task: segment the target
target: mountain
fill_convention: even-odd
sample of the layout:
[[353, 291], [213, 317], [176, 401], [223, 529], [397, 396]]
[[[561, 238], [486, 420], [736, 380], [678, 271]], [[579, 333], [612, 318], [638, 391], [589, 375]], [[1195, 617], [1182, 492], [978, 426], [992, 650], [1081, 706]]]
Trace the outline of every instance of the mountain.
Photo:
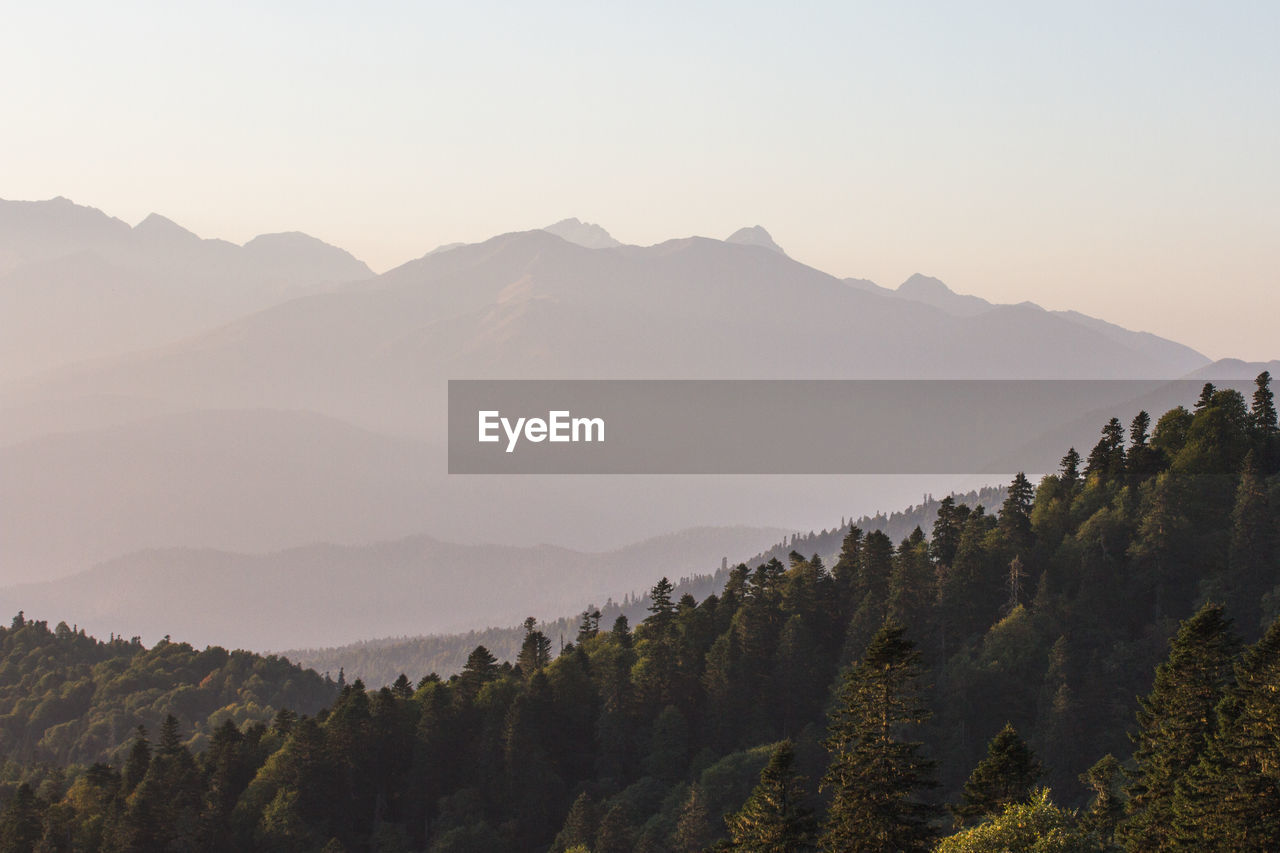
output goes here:
[[458, 631], [486, 624], [512, 625], [529, 615], [550, 619], [631, 590], [639, 577], [648, 583], [665, 573], [675, 577], [716, 571], [725, 557], [756, 552], [786, 533], [780, 529], [732, 527], [685, 530], [600, 554], [545, 545], [529, 547], [456, 544], [422, 536], [358, 546], [315, 545], [262, 554], [248, 554], [209, 549], [157, 549], [130, 554], [62, 580], [0, 589], [0, 611], [54, 612], [94, 633], [126, 632], [153, 639], [180, 631], [191, 641], [264, 649], [351, 643], [372, 634], [420, 634], [436, 631]]
[[[900, 294], [857, 287], [761, 246], [693, 237], [647, 246], [584, 247], [545, 230], [513, 233], [428, 254], [376, 277], [344, 253], [299, 234], [265, 235], [242, 246], [201, 239], [158, 215], [134, 227], [66, 201], [0, 205], [0, 214], [20, 223], [2, 237], [11, 264], [2, 284], [24, 280], [45, 299], [54, 280], [65, 282], [59, 304], [81, 311], [73, 341], [102, 353], [112, 343], [89, 332], [132, 299], [139, 307], [118, 324], [138, 346], [150, 333], [124, 320], [166, 317], [166, 330], [206, 326], [217, 310], [188, 308], [236, 286], [256, 300], [291, 282], [305, 292], [166, 345], [64, 367], [0, 387], [0, 582], [50, 580], [149, 549], [252, 554], [332, 543], [341, 548], [426, 534], [436, 541], [518, 546], [550, 541], [580, 553], [603, 552], [663, 532], [699, 525], [809, 526], [812, 520], [907, 501], [925, 489], [972, 488], [990, 481], [867, 480], [854, 477], [449, 477], [443, 446], [447, 380], [454, 378], [795, 378], [1180, 377], [1208, 361], [1175, 343], [1027, 305], [1000, 306], [966, 317]], [[61, 358], [50, 324], [67, 324], [67, 311], [37, 311], [44, 362]], [[905, 291], [946, 300], [944, 285], [919, 280]], [[328, 285], [303, 284], [332, 269], [355, 281]], [[423, 570], [454, 571], [457, 566], [429, 550]], [[415, 633], [443, 630], [443, 614], [412, 626]], [[202, 619], [195, 597], [172, 615]], [[84, 295], [88, 281], [105, 282], [92, 300]], [[326, 625], [317, 612], [298, 617]]]
[[786, 257], [785, 251], [774, 241], [769, 233], [761, 226], [758, 225], [739, 229], [726, 238], [725, 242], [731, 244], [763, 247]]
[[0, 201], [0, 380], [33, 375], [60, 364], [157, 346], [215, 326], [287, 298], [330, 285], [372, 276], [368, 267], [344, 251], [299, 233], [262, 235], [241, 246], [220, 240], [204, 240], [163, 216], [152, 214], [133, 227], [99, 211], [60, 198], [41, 202]]
[[622, 244], [611, 236], [605, 229], [593, 223], [585, 223], [575, 218], [568, 218], [541, 229], [582, 247], [594, 249], [618, 247]]
[[916, 273], [910, 277], [899, 286], [895, 294], [902, 298], [931, 305], [955, 316], [970, 317], [986, 312], [993, 307], [991, 303], [978, 297], [956, 294], [939, 279]]
[[[1135, 332], [1105, 321], [1071, 310], [1047, 311], [1034, 303], [1024, 302], [1015, 306], [994, 304], [977, 296], [958, 294], [937, 278], [915, 273], [895, 289], [882, 287], [871, 281], [863, 279], [844, 279], [845, 283], [858, 290], [929, 305], [956, 317], [973, 318], [1001, 308], [1012, 308], [1048, 314], [1089, 330], [1156, 363], [1163, 364], [1174, 370], [1181, 366], [1192, 370], [1205, 363], [1205, 357], [1190, 348], [1146, 332]], [[1161, 378], [1169, 375], [1163, 372], [1151, 376]]]
[[420, 258], [372, 279], [280, 304], [170, 347], [67, 370], [11, 389], [0, 401], [7, 413], [0, 442], [12, 442], [49, 431], [96, 427], [138, 416], [195, 409], [283, 408], [315, 411], [380, 431], [435, 437], [442, 435], [444, 382], [450, 378], [1154, 378], [1182, 376], [1208, 360], [1174, 343], [1153, 347], [1028, 306], [997, 306], [977, 316], [960, 317], [919, 302], [854, 289], [825, 273], [760, 248], [693, 237], [650, 246], [586, 249], [543, 231], [512, 233]]
[[1194, 370], [1186, 376], [1190, 379], [1221, 380], [1252, 380], [1264, 371], [1269, 372], [1273, 378], [1280, 376], [1280, 360], [1274, 360], [1267, 362], [1247, 362], [1232, 358], [1219, 360]]
[[[378, 276], [290, 299], [174, 344], [64, 368], [0, 388], [0, 563], [6, 583], [66, 575], [144, 548], [208, 548], [237, 552], [269, 551], [327, 541], [350, 545], [424, 533], [442, 540], [514, 544], [549, 541], [590, 552], [693, 525], [799, 525], [851, 509], [863, 511], [953, 483], [874, 484], [853, 478], [598, 477], [586, 479], [449, 477], [444, 470], [445, 389], [448, 378], [795, 378], [1174, 377], [1208, 362], [1181, 346], [1103, 326], [1095, 328], [1029, 305], [996, 307], [975, 316], [959, 316], [921, 302], [861, 289], [760, 246], [689, 237], [655, 245], [588, 249], [540, 230], [508, 234], [424, 256]], [[258, 270], [307, 253], [313, 274], [335, 259], [330, 250], [300, 235], [265, 236], [241, 247], [201, 239], [156, 216], [134, 228], [73, 205], [51, 202], [40, 214], [64, 213], [102, 241], [159, 242], [180, 256], [254, 257]], [[98, 252], [56, 257], [73, 285], [95, 275], [137, 281]]]

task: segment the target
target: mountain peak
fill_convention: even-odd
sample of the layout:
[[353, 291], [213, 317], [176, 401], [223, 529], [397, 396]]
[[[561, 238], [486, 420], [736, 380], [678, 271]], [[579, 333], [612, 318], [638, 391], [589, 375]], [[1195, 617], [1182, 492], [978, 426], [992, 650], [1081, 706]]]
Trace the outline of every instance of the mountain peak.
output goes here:
[[197, 235], [164, 216], [153, 212], [132, 228], [136, 234], [148, 236], [175, 237], [197, 240], [201, 239]]
[[318, 281], [353, 281], [371, 277], [373, 273], [364, 263], [346, 251], [302, 232], [292, 231], [258, 235], [243, 245], [243, 250], [261, 263], [275, 266], [283, 270], [305, 271], [304, 276], [313, 276]]
[[896, 289], [901, 295], [908, 296], [917, 295], [921, 296], [928, 295], [949, 295], [954, 293], [945, 283], [934, 277], [924, 275], [920, 273], [914, 273]]
[[763, 247], [782, 255], [786, 257], [786, 252], [774, 241], [768, 231], [760, 225], [756, 225], [739, 229], [726, 238], [725, 242], [741, 245], [746, 245]]
[[583, 222], [576, 218], [568, 218], [545, 227], [542, 230], [555, 235], [567, 241], [583, 247], [592, 249], [617, 247], [623, 245], [611, 236], [606, 230], [597, 224]]

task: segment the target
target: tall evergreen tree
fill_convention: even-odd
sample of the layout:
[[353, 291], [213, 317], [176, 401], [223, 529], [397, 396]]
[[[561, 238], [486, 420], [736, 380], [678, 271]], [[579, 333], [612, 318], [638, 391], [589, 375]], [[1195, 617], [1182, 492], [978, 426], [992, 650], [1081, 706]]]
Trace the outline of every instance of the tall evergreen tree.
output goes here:
[[1234, 668], [1235, 679], [1217, 709], [1218, 728], [1197, 765], [1180, 782], [1175, 800], [1174, 816], [1177, 839], [1183, 849], [1247, 853], [1280, 850], [1280, 698], [1276, 697], [1280, 678], [1280, 620], [1275, 621], [1261, 639], [1241, 656]]
[[1107, 754], [1081, 775], [1080, 780], [1092, 793], [1089, 804], [1081, 820], [1085, 828], [1095, 833], [1106, 848], [1111, 849], [1117, 827], [1124, 816], [1123, 771], [1121, 763], [1112, 754]]
[[931, 547], [934, 559], [944, 565], [950, 565], [954, 559], [958, 550], [966, 521], [969, 514], [969, 508], [963, 504], [956, 505], [953, 497], [949, 495], [940, 502], [932, 532]]
[[576, 848], [588, 848], [594, 840], [600, 823], [599, 809], [587, 792], [583, 792], [574, 801], [565, 820], [564, 824], [551, 847], [551, 853], [559, 853]]
[[833, 851], [900, 851], [927, 850], [934, 834], [930, 822], [937, 810], [919, 796], [922, 791], [936, 786], [932, 776], [934, 763], [921, 755], [922, 744], [905, 738], [931, 715], [920, 698], [918, 680], [920, 676], [919, 653], [904, 636], [904, 627], [887, 622], [872, 640], [861, 660], [845, 673], [836, 704], [829, 718], [828, 736], [824, 743], [832, 756], [822, 786], [832, 797], [821, 839], [824, 848]]
[[551, 640], [541, 631], [536, 629], [536, 621], [530, 616], [524, 623], [526, 633], [519, 653], [517, 657], [517, 664], [525, 678], [531, 678], [534, 673], [548, 665], [551, 659]]
[[654, 586], [649, 593], [651, 601], [648, 607], [651, 616], [644, 621], [654, 627], [660, 635], [664, 633], [674, 621], [675, 613], [675, 605], [671, 598], [674, 586], [664, 575]]
[[1256, 389], [1252, 396], [1251, 417], [1252, 427], [1261, 434], [1274, 434], [1278, 428], [1278, 421], [1277, 411], [1274, 401], [1274, 394], [1270, 388], [1271, 375], [1268, 371], [1264, 371], [1255, 378]]
[[814, 849], [816, 824], [811, 810], [805, 806], [804, 780], [796, 774], [794, 747], [789, 739], [776, 746], [767, 766], [762, 770], [759, 782], [740, 810], [725, 817], [733, 850], [749, 853], [797, 853]]
[[484, 645], [478, 645], [470, 654], [464, 667], [459, 677], [459, 684], [464, 694], [473, 697], [477, 694], [482, 686], [497, 676], [496, 658]]
[[1213, 732], [1214, 710], [1228, 682], [1236, 643], [1221, 605], [1208, 604], [1183, 624], [1171, 643], [1168, 659], [1158, 667], [1152, 692], [1140, 701], [1134, 756], [1135, 765], [1128, 790], [1127, 816], [1118, 833], [1125, 847], [1132, 852], [1174, 850], [1173, 809], [1176, 786], [1201, 757]]
[[999, 514], [999, 526], [1015, 552], [1025, 548], [1029, 544], [1031, 533], [1030, 513], [1032, 508], [1035, 490], [1023, 472], [1018, 472], [1009, 486], [1007, 495]]
[[986, 816], [999, 813], [1006, 805], [1028, 802], [1037, 782], [1043, 774], [1043, 766], [1011, 724], [1007, 723], [989, 744], [987, 755], [975, 768], [963, 787], [960, 803], [950, 808], [958, 826], [971, 825]]
[[1236, 493], [1232, 515], [1227, 577], [1228, 599], [1232, 612], [1238, 616], [1249, 634], [1256, 636], [1250, 629], [1259, 621], [1259, 603], [1276, 582], [1277, 536], [1280, 531], [1275, 510], [1271, 507], [1266, 483], [1257, 462], [1257, 450], [1252, 450], [1247, 454]]
[[1195, 411], [1198, 412], [1208, 407], [1211, 403], [1216, 390], [1215, 386], [1211, 382], [1206, 382], [1202, 387], [1200, 394], [1194, 407]]
[[136, 729], [134, 742], [131, 748], [122, 773], [122, 792], [127, 795], [142, 781], [150, 764], [152, 756], [152, 751], [145, 726], [139, 724]]
[[1062, 459], [1060, 463], [1060, 478], [1063, 485], [1069, 488], [1073, 488], [1079, 482], [1079, 465], [1082, 458], [1073, 446]]

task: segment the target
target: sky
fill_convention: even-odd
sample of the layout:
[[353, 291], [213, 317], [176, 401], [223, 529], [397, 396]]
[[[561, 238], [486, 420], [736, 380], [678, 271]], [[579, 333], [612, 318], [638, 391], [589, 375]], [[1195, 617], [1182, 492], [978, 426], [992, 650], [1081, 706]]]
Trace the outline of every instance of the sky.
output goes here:
[[157, 211], [199, 234], [242, 242], [261, 232], [300, 230], [347, 249], [381, 272], [447, 243], [542, 226], [572, 216], [601, 224], [623, 242], [646, 244], [692, 234], [722, 238], [743, 225], [763, 224], [792, 257], [835, 275], [869, 278], [891, 287], [918, 271], [988, 299], [1074, 309], [1189, 344], [1211, 357], [1280, 358], [1280, 240], [1280, 3], [880, 3], [343, 3], [262, 2], [209, 4], [56, 2], [11, 4], [0, 37], [0, 198], [69, 198], [134, 223]]

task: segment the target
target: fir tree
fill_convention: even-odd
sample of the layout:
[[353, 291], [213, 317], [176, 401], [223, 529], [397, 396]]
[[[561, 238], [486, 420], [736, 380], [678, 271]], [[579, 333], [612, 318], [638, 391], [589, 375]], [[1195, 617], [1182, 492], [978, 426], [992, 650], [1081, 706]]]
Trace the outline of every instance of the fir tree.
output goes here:
[[862, 659], [845, 674], [837, 702], [829, 719], [828, 736], [824, 743], [832, 757], [821, 787], [833, 797], [820, 841], [827, 850], [888, 851], [926, 850], [934, 834], [929, 822], [937, 810], [919, 797], [920, 792], [936, 785], [932, 777], [933, 763], [920, 754], [922, 744], [905, 739], [909, 731], [926, 721], [930, 715], [920, 699], [917, 681], [920, 677], [919, 654], [905, 637], [903, 627], [888, 622], [874, 637]]
[[1244, 653], [1234, 666], [1235, 679], [1217, 709], [1218, 728], [1197, 765], [1180, 782], [1175, 800], [1174, 815], [1178, 841], [1184, 849], [1257, 853], [1280, 849], [1280, 701], [1276, 698], [1280, 678], [1280, 620], [1275, 621], [1261, 639]]
[[1123, 772], [1120, 761], [1108, 753], [1081, 776], [1080, 780], [1093, 794], [1082, 819], [1082, 825], [1097, 835], [1104, 845], [1110, 848], [1118, 825], [1124, 815]]
[[552, 845], [551, 849], [552, 853], [560, 853], [578, 847], [589, 847], [596, 837], [600, 821], [599, 810], [589, 794], [583, 791], [573, 802], [563, 826]]
[[1202, 387], [1200, 394], [1194, 407], [1195, 411], [1198, 412], [1210, 406], [1216, 391], [1215, 385], [1207, 381]]
[[485, 683], [497, 676], [496, 658], [485, 646], [479, 645], [471, 652], [459, 678], [459, 682], [465, 693], [473, 697]]
[[814, 849], [816, 824], [811, 810], [805, 806], [804, 781], [796, 773], [794, 747], [790, 740], [785, 740], [775, 748], [768, 764], [761, 773], [759, 782], [741, 809], [725, 818], [733, 849], [747, 853], [795, 853]]
[[1043, 774], [1042, 765], [1011, 724], [1007, 723], [989, 744], [987, 755], [975, 768], [963, 787], [960, 803], [950, 809], [958, 826], [970, 825], [989, 815], [996, 814], [1011, 804], [1028, 802], [1035, 785]]
[[1061, 481], [1068, 489], [1072, 489], [1079, 482], [1079, 465], [1082, 458], [1073, 446], [1062, 459], [1060, 463], [1060, 477]]
[[131, 793], [144, 777], [151, 762], [152, 752], [145, 726], [139, 724], [136, 730], [134, 743], [131, 748], [122, 773], [122, 792], [126, 794]]
[[1253, 429], [1262, 434], [1273, 434], [1278, 430], [1277, 411], [1274, 401], [1274, 395], [1269, 386], [1271, 378], [1269, 371], [1264, 371], [1255, 378], [1256, 389], [1252, 397], [1251, 422]]
[[1213, 730], [1214, 710], [1228, 681], [1235, 643], [1221, 605], [1208, 604], [1183, 624], [1171, 644], [1169, 658], [1158, 667], [1152, 692], [1140, 702], [1134, 756], [1135, 766], [1128, 791], [1127, 816], [1118, 833], [1126, 848], [1133, 851], [1174, 850], [1173, 807], [1176, 786], [1202, 756]]
[[601, 612], [593, 606], [588, 606], [581, 615], [581, 620], [575, 643], [580, 646], [587, 641], [597, 636], [599, 632], [599, 625], [601, 617]]

